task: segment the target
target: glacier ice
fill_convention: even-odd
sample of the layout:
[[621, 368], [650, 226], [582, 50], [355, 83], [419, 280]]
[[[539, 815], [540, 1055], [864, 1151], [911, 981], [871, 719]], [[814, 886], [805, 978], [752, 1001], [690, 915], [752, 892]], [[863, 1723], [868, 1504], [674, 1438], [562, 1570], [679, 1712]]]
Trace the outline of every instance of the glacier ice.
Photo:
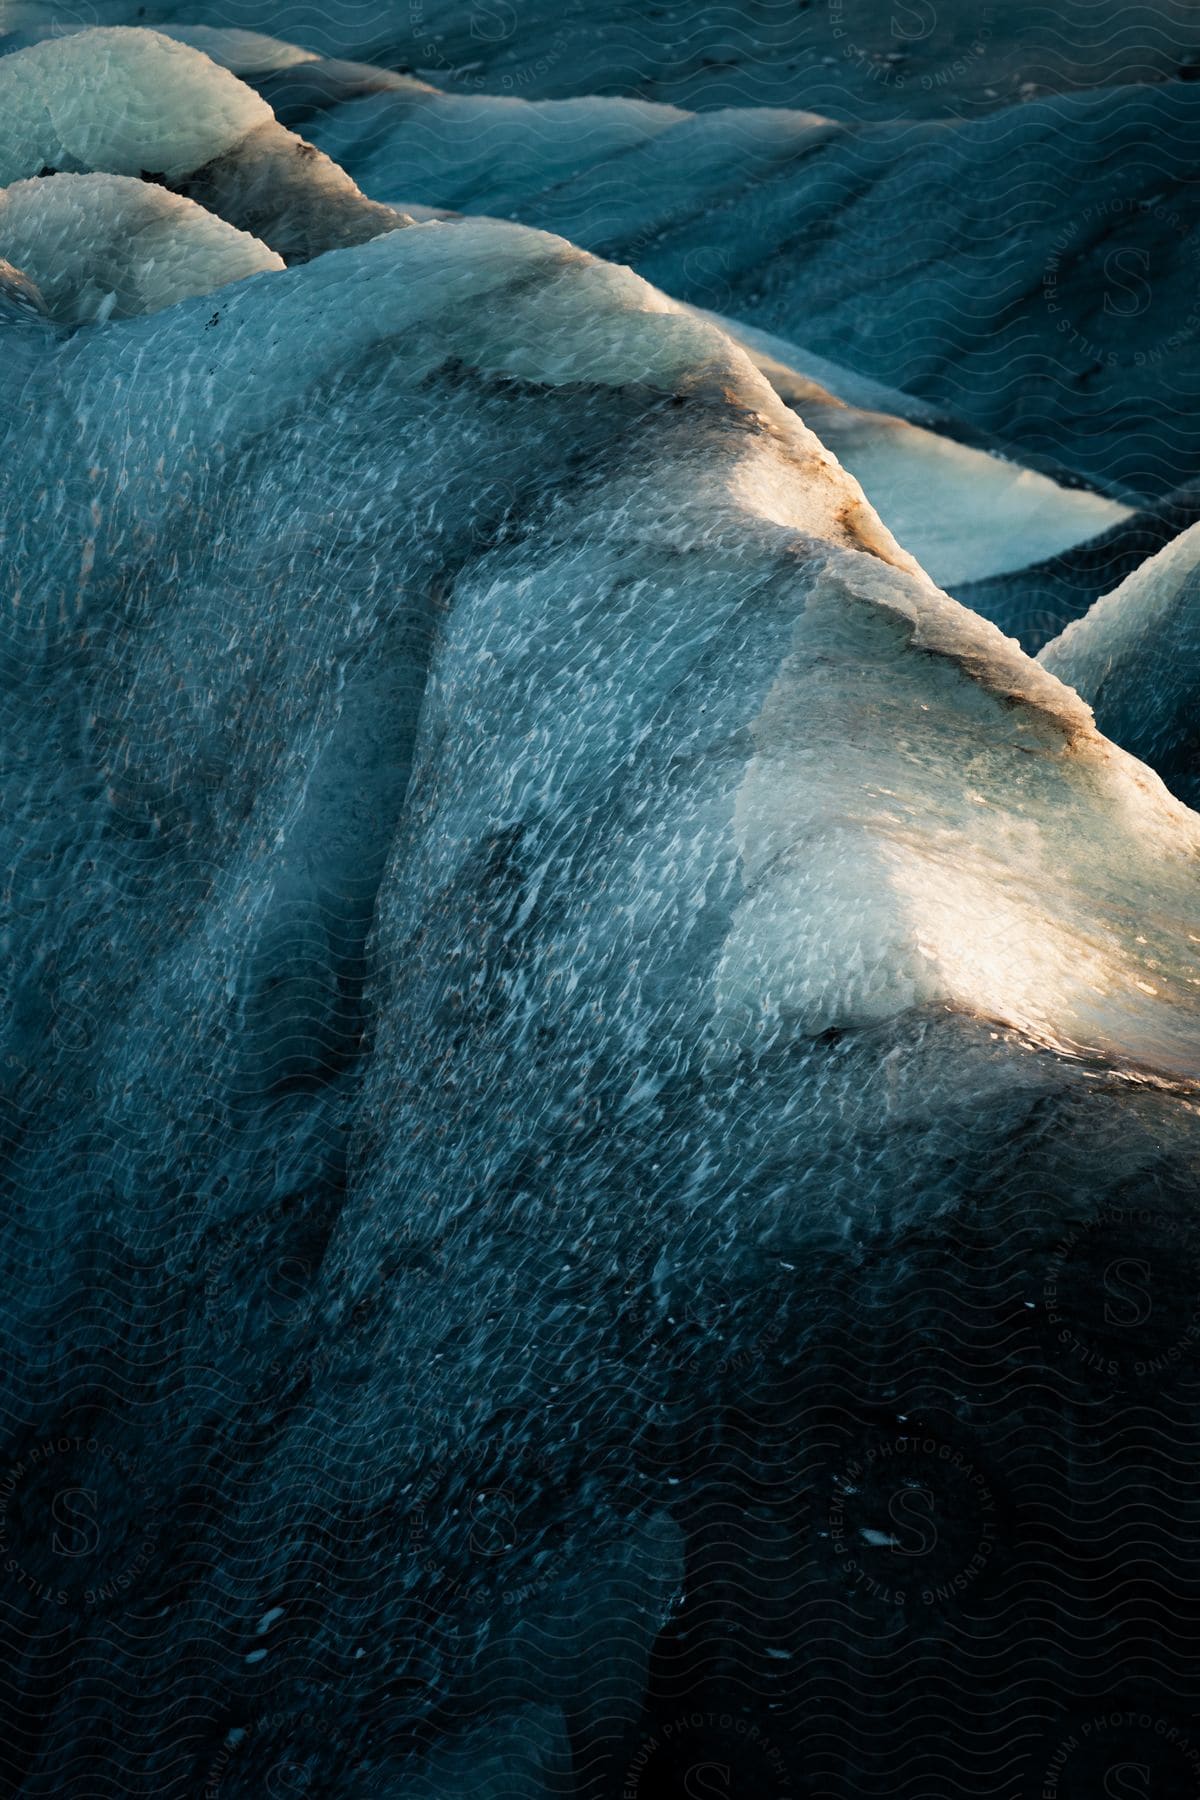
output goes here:
[[[363, 7], [357, 0], [329, 0], [319, 9], [298, 8], [293, 0], [90, 0], [85, 16], [92, 22], [192, 26], [199, 20], [221, 37], [252, 33], [299, 40], [324, 58], [365, 58], [377, 69], [412, 68], [457, 91], [541, 99], [647, 90], [662, 100], [698, 110], [811, 106], [835, 116], [951, 118], [994, 112], [1018, 99], [1027, 76], [1041, 92], [1169, 78], [1200, 51], [1200, 28], [1189, 0], [1157, 0], [1149, 28], [1136, 11], [1107, 30], [1097, 27], [1092, 0], [1005, 7], [941, 0], [934, 14], [914, 0], [893, 11], [871, 7], [758, 8], [749, 15], [732, 7], [649, 8], [640, 0], [490, 0], [474, 8], [455, 0], [416, 0], [400, 10]], [[3, 18], [11, 30], [63, 29], [77, 23], [83, 9], [46, 0], [6, 0]]]
[[[763, 248], [753, 216], [724, 232], [719, 250], [692, 245], [670, 264], [660, 260], [660, 248], [684, 223], [704, 213], [696, 195], [699, 168], [720, 205], [730, 182], [788, 176], [793, 159], [802, 173], [807, 142], [832, 143], [833, 124], [810, 115], [732, 113], [695, 119], [676, 108], [623, 98], [531, 102], [519, 97], [441, 93], [427, 82], [366, 68], [296, 61], [278, 46], [254, 53], [256, 70], [275, 103], [288, 108], [339, 163], [347, 163], [367, 190], [413, 211], [414, 204], [521, 217], [636, 263], [669, 290], [690, 297], [721, 289], [735, 303], [730, 244], [748, 232], [758, 262]], [[953, 587], [1035, 563], [1107, 528], [1127, 513], [1122, 503], [955, 443], [904, 433], [901, 448], [886, 425], [874, 430], [825, 414], [822, 421], [842, 429], [834, 449], [865, 484], [873, 503], [936, 578]], [[747, 345], [755, 337], [782, 379], [805, 357], [766, 333], [738, 324], [734, 333]], [[211, 46], [240, 69], [252, 53], [235, 38]], [[647, 169], [640, 153], [660, 149], [656, 165]], [[841, 378], [849, 388], [871, 386], [848, 372]], [[811, 308], [795, 308], [807, 328]], [[592, 183], [580, 171], [596, 169]]]
[[[739, 207], [737, 232], [724, 231], [719, 252], [707, 243], [672, 254], [671, 242], [685, 225], [698, 227], [708, 205], [721, 204], [731, 179], [742, 184], [804, 177], [807, 143], [833, 145], [842, 129], [812, 115], [734, 112], [693, 117], [675, 108], [620, 97], [532, 103], [517, 97], [447, 94], [407, 75], [311, 60], [311, 51], [200, 27], [196, 43], [263, 82], [275, 103], [290, 108], [316, 143], [351, 168], [369, 192], [418, 216], [431, 207], [512, 214], [636, 263], [669, 291], [710, 304], [723, 296], [743, 314], [750, 310], [729, 260], [735, 242], [760, 262], [764, 239], [755, 207]], [[874, 504], [939, 581], [952, 586], [985, 579], [1057, 553], [1123, 517], [1122, 502], [1056, 483], [1043, 475], [951, 443], [894, 431], [823, 414], [839, 441], [833, 448], [863, 481]], [[320, 175], [297, 160], [298, 140], [264, 122], [236, 150], [182, 189], [294, 259], [396, 225], [396, 216], [332, 185], [345, 182], [322, 157]], [[740, 342], [756, 336], [785, 383], [797, 359], [773, 336], [739, 324]], [[318, 233], [314, 200], [317, 185], [331, 190]], [[801, 297], [795, 309], [806, 335], [814, 328], [812, 308]], [[199, 106], [207, 78], [196, 65], [189, 72]], [[865, 391], [871, 384], [846, 372], [838, 380], [849, 390]]]
[[[685, 1755], [702, 1763], [747, 1719], [784, 1792], [892, 1789], [901, 1757], [943, 1770], [948, 1740], [981, 1793], [1013, 1734], [1001, 1710], [999, 1750], [963, 1740], [961, 1718], [991, 1717], [998, 1692], [1036, 1720], [1052, 1652], [1067, 1685], [1111, 1681], [1110, 1611], [1136, 1584], [1104, 1557], [1131, 1501], [1104, 1453], [1130, 1417], [1135, 1480], [1151, 1493], [1136, 1519], [1172, 1574], [1190, 1502], [1174, 1499], [1188, 1459], [1143, 1404], [1177, 1379], [1194, 1310], [1200, 818], [1096, 724], [1086, 696], [947, 596], [877, 514], [854, 479], [720, 325], [560, 237], [496, 218], [416, 223], [365, 199], [268, 118], [232, 139], [213, 164], [144, 184], [147, 215], [208, 233], [262, 216], [271, 265], [202, 293], [56, 329], [62, 261], [48, 254], [57, 193], [96, 192], [96, 226], [127, 216], [121, 172], [77, 171], [14, 181], [4, 204], [29, 208], [28, 261], [0, 273], [0, 425], [11, 471], [0, 534], [3, 831], [0, 1189], [5, 1201], [0, 1762], [28, 1794], [258, 1795], [300, 1791], [381, 1800], [393, 1794], [615, 1796], [680, 1713], [667, 1638], [718, 1724], [686, 1727]], [[934, 1431], [997, 1497], [991, 1582], [945, 1611], [851, 1581], [830, 1548], [830, 1495]], [[1154, 1264], [1156, 1305], [1138, 1346], [1163, 1350], [1148, 1378], [1118, 1359], [1102, 1312], [1111, 1257], [1133, 1248]], [[909, 438], [784, 366], [833, 433], [873, 442], [895, 484]], [[1047, 1304], [1074, 1234], [1096, 1347], [1063, 1350]], [[92, 1497], [107, 1530], [65, 1559], [45, 1527], [63, 1494]], [[106, 82], [167, 54], [143, 36], [101, 40]], [[723, 1762], [744, 1792], [769, 1792], [747, 1730]], [[210, 75], [199, 50], [168, 54], [201, 106]], [[85, 32], [36, 50], [46, 90]], [[102, 161], [107, 127], [89, 117], [75, 140]], [[888, 1555], [865, 1512], [858, 1558]], [[104, 233], [78, 233], [80, 282]]]
[[[1194, 307], [1197, 205], [1189, 169], [1200, 101], [1194, 84], [1168, 82], [1043, 96], [987, 116], [926, 122], [841, 118], [799, 108], [730, 106], [692, 113], [623, 96], [527, 101], [508, 94], [440, 91], [436, 70], [399, 88], [320, 82], [319, 65], [307, 64], [261, 76], [264, 91], [284, 117], [292, 104], [306, 134], [379, 199], [498, 214], [562, 234], [636, 270], [675, 296], [786, 338], [954, 411], [1028, 455], [1044, 456], [1088, 473], [1115, 491], [1160, 492], [1186, 478], [1197, 457], [1192, 429], [1172, 401], [1190, 386], [1200, 320]], [[1110, 301], [1093, 319], [1087, 295], [1096, 290]], [[1169, 413], [1171, 431], [1153, 429]]]
[[[35, 286], [26, 273], [0, 258], [0, 301], [11, 315], [20, 311], [45, 316], [45, 302]], [[4, 319], [4, 312], [0, 312], [0, 319]]]
[[258, 241], [194, 204], [151, 184], [115, 175], [62, 175], [18, 182], [0, 191], [0, 253], [38, 287], [51, 318], [73, 324], [111, 317], [124, 318], [170, 306], [182, 298], [206, 293], [254, 273], [285, 267], [283, 259]]
[[1139, 505], [1094, 538], [1086, 539], [1032, 566], [987, 578], [959, 583], [955, 589], [955, 596], [1017, 637], [1034, 655], [1108, 593], [1200, 517], [1200, 489], [1187, 482], [1162, 498]]
[[[1162, 492], [1187, 479], [1197, 453], [1187, 415], [1173, 401], [1189, 388], [1198, 324], [1193, 302], [1196, 211], [1188, 163], [1199, 101], [1195, 84], [1176, 80], [1049, 94], [936, 123], [795, 109], [813, 69], [786, 107], [722, 106], [696, 111], [620, 93], [534, 100], [535, 81], [506, 92], [442, 91], [455, 72], [398, 54], [392, 69], [365, 69], [258, 48], [248, 69], [274, 108], [379, 202], [514, 216], [624, 262], [675, 296], [774, 333], [921, 395], [1030, 456], [1082, 469], [1120, 498]], [[208, 17], [209, 29], [275, 27], [288, 40], [285, 14], [223, 1]], [[292, 257], [255, 212], [241, 215], [198, 192], [192, 196]], [[366, 19], [339, 9], [337, 55], [345, 56]], [[555, 20], [571, 42], [571, 67], [596, 28]], [[157, 15], [194, 26], [196, 12], [161, 4]], [[1086, 309], [1089, 284], [1109, 297], [1094, 320]], [[306, 38], [328, 53], [323, 22], [312, 16]], [[113, 4], [103, 16], [138, 23], [135, 7]], [[231, 41], [225, 57], [242, 67], [251, 51]], [[273, 179], [293, 173], [281, 149]], [[1000, 21], [992, 19], [985, 49], [995, 49]], [[804, 29], [831, 24], [818, 7]], [[854, 72], [840, 56], [837, 81]], [[1150, 291], [1128, 284], [1139, 271]], [[1180, 14], [1173, 30], [1196, 29]]]
[[405, 223], [395, 210], [366, 199], [348, 175], [325, 155], [278, 124], [269, 106], [249, 88], [198, 50], [158, 33], [139, 29], [94, 28], [45, 39], [0, 58], [0, 185], [58, 172], [100, 172], [159, 181], [270, 246], [290, 262], [333, 247], [359, 242]]
[[1091, 703], [1102, 729], [1158, 772], [1173, 791], [1193, 805], [1200, 797], [1196, 684], [1200, 653], [1200, 525], [1191, 525], [1041, 650], [1039, 660]]
[[1131, 518], [1131, 507], [1084, 487], [1067, 487], [1047, 475], [960, 442], [919, 422], [927, 411], [902, 394], [889, 391], [772, 336], [717, 317], [716, 322], [743, 348], [780, 394], [863, 486], [875, 509], [938, 584], [949, 589], [1023, 569], [1098, 536]]
[[[359, 919], [355, 869], [379, 865], [334, 766], [338, 716], [353, 696], [360, 738], [385, 729], [391, 796], [376, 809], [398, 836], [376, 917], [375, 955], [393, 972], [421, 928], [459, 940], [453, 894], [473, 908], [474, 858], [497, 829], [539, 846], [517, 1014], [555, 1016], [558, 971], [571, 966], [583, 1060], [592, 1006], [671, 1064], [694, 1038], [712, 1063], [927, 1008], [956, 1007], [1042, 1042], [1181, 1076], [1191, 1073], [1192, 949], [1187, 927], [1195, 823], [1148, 772], [1094, 733], [1086, 707], [991, 627], [942, 597], [878, 522], [859, 490], [729, 341], [634, 278], [552, 238], [500, 223], [422, 224], [75, 341], [9, 371], [41, 418], [88, 421], [76, 461], [48, 434], [38, 475], [52, 534], [22, 528], [13, 539], [12, 653], [18, 665], [56, 656], [78, 631], [117, 651], [97, 724], [128, 765], [86, 804], [40, 812], [34, 870], [85, 840], [102, 891], [152, 890], [178, 857], [205, 876], [151, 961], [133, 955], [140, 910], [50, 920], [31, 898], [19, 913], [34, 940], [62, 935], [42, 1013], [64, 984], [91, 1017], [121, 1017], [89, 1079], [135, 1185], [204, 1154], [213, 1115], [190, 1153], [173, 1094], [207, 1089], [210, 1045], [242, 1041], [260, 1087], [269, 1068], [318, 1070], [354, 1011], [343, 981], [286, 975], [286, 945], [307, 944], [298, 968], [328, 966], [337, 894]], [[60, 1118], [21, 1139], [48, 1179], [77, 1180], [78, 1120]], [[586, 417], [573, 462], [532, 446], [567, 406]], [[140, 815], [138, 860], [167, 834], [135, 881], [110, 806]], [[627, 780], [629, 823], [610, 843], [592, 809]], [[53, 733], [56, 792], [90, 791], [67, 740]], [[582, 921], [604, 893], [612, 925], [589, 945]], [[705, 919], [692, 974], [679, 961], [696, 907]], [[118, 380], [130, 413], [118, 426], [99, 401]], [[229, 611], [243, 591], [256, 595], [253, 635]], [[179, 695], [165, 742], [157, 676]], [[64, 663], [64, 724], [81, 705]], [[299, 434], [320, 406], [320, 449]], [[127, 946], [96, 957], [90, 934]], [[121, 444], [139, 443], [137, 482]], [[569, 1080], [565, 1049], [546, 1075]], [[203, 920], [203, 956], [185, 949]]]
[[174, 25], [164, 29], [162, 33], [201, 51], [214, 63], [244, 78], [319, 60], [315, 52], [257, 32], [236, 28], [228, 29], [207, 25]]
[[0, 60], [0, 186], [38, 174], [44, 170], [141, 175], [149, 169], [170, 184], [233, 150], [250, 131], [274, 120], [270, 107], [250, 88], [199, 55], [156, 33], [101, 29], [53, 37]]

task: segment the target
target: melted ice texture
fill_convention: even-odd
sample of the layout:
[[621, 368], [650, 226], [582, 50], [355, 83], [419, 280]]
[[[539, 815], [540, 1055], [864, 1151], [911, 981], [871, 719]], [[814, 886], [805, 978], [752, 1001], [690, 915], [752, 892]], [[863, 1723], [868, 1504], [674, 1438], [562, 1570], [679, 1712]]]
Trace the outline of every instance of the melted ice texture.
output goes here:
[[[359, 721], [414, 764], [376, 915], [377, 954], [389, 964], [430, 910], [471, 904], [470, 863], [495, 831], [518, 831], [537, 846], [523, 961], [539, 1010], [555, 1011], [550, 973], [612, 1006], [609, 1032], [639, 1018], [650, 1065], [656, 1033], [687, 1029], [715, 1059], [935, 1005], [967, 1008], [1056, 1046], [1084, 1046], [1177, 1074], [1194, 1074], [1196, 957], [1188, 931], [1199, 824], [1146, 769], [1098, 735], [1081, 700], [986, 623], [944, 597], [881, 525], [859, 489], [728, 339], [637, 279], [542, 233], [486, 221], [413, 226], [281, 274], [266, 251], [164, 196], [98, 182], [93, 231], [64, 250], [63, 204], [77, 191], [62, 179], [8, 190], [9, 245], [60, 314], [93, 288], [138, 295], [149, 311], [142, 230], [115, 267], [122, 208], [137, 208], [170, 247], [227, 281], [235, 251], [265, 273], [146, 319], [49, 343], [41, 326], [14, 324], [4, 380], [43, 424], [21, 436], [39, 500], [10, 537], [13, 645], [19, 658], [43, 657], [80, 630], [105, 644], [103, 741], [118, 745], [155, 851], [144, 878], [157, 892], [176, 865], [207, 871], [157, 958], [96, 950], [94, 933], [126, 935], [146, 901], [81, 925], [30, 893], [16, 934], [25, 957], [55, 941], [57, 971], [101, 1017], [117, 1012], [95, 1080], [117, 1110], [139, 1032], [172, 1049], [238, 1040], [252, 986], [267, 982], [273, 910], [355, 879], [340, 820], [309, 817], [351, 679], [404, 692], [400, 715]], [[16, 105], [4, 113], [9, 168], [53, 155], [127, 172], [150, 139], [169, 176], [261, 124], [263, 105], [195, 51], [147, 32], [103, 31], [34, 47], [0, 63]], [[101, 754], [49, 734], [56, 771], [17, 805], [28, 881], [46, 855], [118, 886], [128, 844], [111, 823], [128, 802], [84, 783], [81, 762]], [[299, 998], [272, 1027], [302, 1060], [322, 1027]], [[94, 673], [64, 675], [63, 707], [74, 714]], [[567, 463], [550, 449], [565, 416], [581, 424]], [[300, 940], [317, 973], [332, 952], [317, 926]], [[622, 831], [603, 829], [600, 796], [621, 792]], [[168, 707], [145, 669], [170, 670]], [[164, 123], [191, 96], [176, 143]], [[119, 422], [105, 400], [117, 383], [126, 400]]]
[[[261, 1713], [240, 1688], [301, 1654], [322, 1683], [314, 1792], [466, 1794], [567, 1757], [564, 1718], [637, 1709], [649, 1647], [684, 1589], [681, 1528], [641, 1492], [629, 1447], [676, 1408], [686, 1437], [726, 1368], [761, 1361], [738, 1320], [701, 1346], [692, 1400], [645, 1346], [716, 1279], [758, 1312], [763, 1257], [780, 1254], [803, 1322], [818, 1254], [986, 1197], [1052, 1117], [1044, 1178], [1066, 1144], [1095, 1204], [1171, 1155], [1195, 1188], [1200, 956], [1195, 928], [1200, 819], [1092, 719], [1087, 644], [1117, 670], [1126, 621], [1113, 602], [1041, 664], [938, 588], [830, 451], [723, 328], [559, 236], [488, 218], [410, 223], [310, 153], [202, 51], [140, 30], [84, 32], [0, 59], [0, 418], [12, 481], [3, 518], [4, 1037], [0, 1065], [13, 1394], [39, 1444], [80, 1393], [138, 1465], [221, 1513], [194, 1548], [163, 1529], [145, 1585], [90, 1613], [29, 1766], [48, 1793], [70, 1752], [168, 1791], [206, 1723]], [[450, 1539], [500, 1472], [534, 1493], [513, 1585], [488, 1602]], [[866, 420], [760, 346], [755, 353], [847, 442]], [[416, 1779], [414, 1716], [455, 1726]], [[1142, 572], [1169, 618], [1175, 561]], [[311, 1276], [293, 1308], [270, 1284], [280, 1268]]]

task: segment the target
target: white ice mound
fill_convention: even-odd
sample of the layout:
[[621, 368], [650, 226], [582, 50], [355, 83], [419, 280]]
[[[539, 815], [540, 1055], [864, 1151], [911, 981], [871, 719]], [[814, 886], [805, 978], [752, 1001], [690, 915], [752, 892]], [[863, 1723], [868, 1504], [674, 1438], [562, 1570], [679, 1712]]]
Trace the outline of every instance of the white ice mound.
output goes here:
[[0, 186], [49, 170], [77, 172], [96, 171], [135, 176], [151, 171], [170, 184], [226, 153], [255, 128], [274, 121], [270, 107], [250, 89], [199, 52], [153, 31], [99, 28], [45, 40], [0, 60]]
[[96, 28], [44, 40], [0, 59], [0, 186], [57, 172], [93, 172], [153, 178], [270, 245], [288, 260], [302, 260], [336, 246], [360, 242], [406, 223], [402, 214], [368, 200], [344, 171], [277, 122], [269, 106], [250, 88], [197, 49], [156, 32], [135, 28]]
[[0, 192], [0, 253], [37, 284], [51, 318], [75, 324], [147, 314], [262, 271], [284, 269], [284, 260], [267, 246], [189, 201], [151, 184], [119, 175], [63, 175], [19, 182]]
[[1093, 706], [1098, 723], [1109, 736], [1152, 766], [1175, 791], [1194, 805], [1200, 798], [1200, 524], [1195, 524], [1155, 554], [1041, 651], [1038, 661], [1072, 686]]

